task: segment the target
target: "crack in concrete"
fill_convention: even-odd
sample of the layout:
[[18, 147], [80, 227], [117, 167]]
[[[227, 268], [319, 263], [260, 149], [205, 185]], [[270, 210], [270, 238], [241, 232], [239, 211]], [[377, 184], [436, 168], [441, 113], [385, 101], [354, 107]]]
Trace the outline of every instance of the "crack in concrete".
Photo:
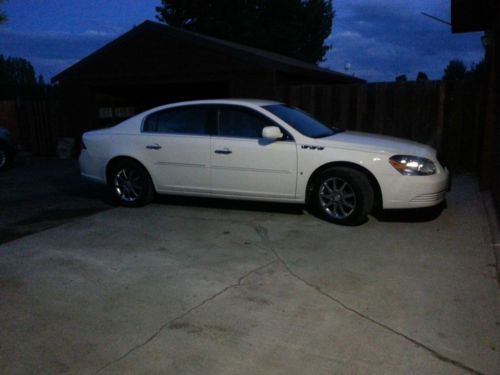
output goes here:
[[[223, 294], [229, 290], [241, 286], [243, 280], [252, 274], [277, 262], [283, 265], [289, 274], [307, 286], [348, 311], [371, 323], [400, 337], [410, 342], [419, 348], [426, 351], [439, 360], [459, 368], [472, 374], [479, 375], [485, 375], [461, 362], [448, 357], [442, 354], [425, 344], [381, 322], [349, 306], [333, 296], [324, 291], [321, 287], [310, 282], [302, 277], [292, 270], [288, 264], [271, 244], [267, 229], [260, 225], [253, 225], [239, 220], [237, 224], [250, 226], [259, 236], [263, 244], [268, 246], [263, 246], [255, 245], [266, 251], [270, 251], [274, 255], [275, 259], [248, 272], [239, 278], [237, 282], [230, 285], [224, 288], [178, 316], [177, 316], [160, 326], [151, 336], [141, 343], [134, 346], [118, 358], [107, 363], [93, 373], [95, 375], [100, 373], [111, 366], [121, 361], [134, 352], [145, 346], [155, 339], [162, 331], [173, 323], [185, 317], [194, 311]], [[234, 224], [234, 220], [222, 220], [230, 222]], [[183, 219], [183, 217], [178, 218]]]
[[249, 271], [242, 276], [238, 278], [237, 282], [230, 285], [217, 292], [196, 305], [187, 310], [183, 313], [169, 320], [160, 326], [154, 333], [141, 343], [134, 346], [119, 357], [105, 364], [92, 374], [96, 375], [100, 373], [111, 366], [121, 361], [134, 352], [145, 346], [155, 339], [166, 328], [175, 322], [185, 317], [194, 311], [217, 298], [231, 289], [240, 287], [244, 279], [257, 272], [277, 262], [279, 259], [275, 259], [267, 263]]
[[271, 251], [275, 256], [277, 261], [282, 264], [289, 274], [307, 286], [313, 289], [317, 292], [340, 306], [344, 309], [402, 338], [410, 342], [419, 348], [428, 352], [440, 361], [447, 363], [473, 374], [478, 375], [485, 375], [461, 362], [448, 357], [442, 354], [425, 344], [383, 323], [378, 321], [359, 311], [347, 305], [338, 299], [324, 291], [321, 287], [308, 281], [293, 271], [285, 260], [281, 256], [275, 248], [271, 245], [268, 230], [264, 227], [260, 225], [253, 226], [253, 228], [257, 233], [261, 239], [262, 243], [267, 245], [267, 247], [261, 247], [262, 249]]

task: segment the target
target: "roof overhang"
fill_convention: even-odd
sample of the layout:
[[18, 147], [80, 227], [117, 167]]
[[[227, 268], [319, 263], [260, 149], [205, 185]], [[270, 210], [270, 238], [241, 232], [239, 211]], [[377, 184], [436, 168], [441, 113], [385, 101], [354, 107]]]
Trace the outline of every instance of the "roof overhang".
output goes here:
[[162, 24], [150, 21], [146, 21], [122, 35], [52, 78], [51, 81], [56, 82], [72, 80], [81, 80], [81, 72], [85, 70], [85, 66], [98, 64], [99, 57], [105, 55], [107, 51], [116, 50], [121, 48], [131, 39], [138, 35], [146, 35], [150, 33], [166, 37], [173, 37], [186, 42], [205, 47], [211, 48], [223, 54], [227, 54], [246, 62], [251, 62], [258, 66], [286, 73], [296, 74], [323, 80], [327, 83], [356, 83], [365, 82], [364, 80], [291, 58], [255, 48], [238, 44], [196, 33], [178, 29]]
[[451, 14], [452, 32], [455, 33], [474, 32], [492, 29], [498, 26], [498, 22], [499, 0], [451, 0]]

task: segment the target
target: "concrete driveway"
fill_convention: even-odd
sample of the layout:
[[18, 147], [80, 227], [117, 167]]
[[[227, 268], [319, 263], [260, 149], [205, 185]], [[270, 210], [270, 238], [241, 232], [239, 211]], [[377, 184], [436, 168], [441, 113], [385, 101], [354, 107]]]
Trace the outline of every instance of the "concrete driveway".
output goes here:
[[276, 205], [266, 210], [254, 204], [226, 203], [175, 204], [175, 199], [160, 200], [142, 209], [113, 208], [0, 246], [0, 374], [468, 374], [499, 374], [499, 304], [493, 253], [487, 239], [487, 224], [474, 179], [459, 176], [448, 201], [448, 208], [436, 219], [424, 222], [400, 216], [384, 222], [371, 217], [365, 225], [349, 228], [327, 224], [294, 207]]
[[112, 207], [113, 203], [105, 187], [82, 179], [79, 174], [78, 162], [74, 160], [59, 160], [55, 158], [25, 157], [18, 157], [15, 162], [14, 167], [0, 173], [0, 244], [60, 225], [76, 218], [90, 215]]

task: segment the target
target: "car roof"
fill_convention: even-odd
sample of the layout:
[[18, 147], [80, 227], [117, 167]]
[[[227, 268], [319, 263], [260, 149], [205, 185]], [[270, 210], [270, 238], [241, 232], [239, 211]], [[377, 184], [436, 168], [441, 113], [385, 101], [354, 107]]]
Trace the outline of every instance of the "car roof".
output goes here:
[[179, 106], [192, 105], [199, 105], [208, 104], [215, 105], [219, 104], [235, 105], [252, 106], [256, 106], [260, 107], [270, 105], [283, 104], [276, 101], [261, 99], [249, 99], [243, 98], [241, 99], [220, 99], [200, 100], [171, 103], [154, 108], [153, 108], [147, 112], [154, 111], [165, 108], [165, 109]]
[[138, 114], [113, 127], [113, 129], [131, 130], [135, 125], [135, 121], [139, 120], [141, 121], [149, 115], [159, 111], [193, 105], [238, 105], [253, 108], [261, 107], [269, 105], [277, 105], [284, 104], [276, 101], [261, 99], [251, 99], [244, 98], [240, 99], [220, 99], [200, 100], [179, 102], [171, 103], [155, 107]]

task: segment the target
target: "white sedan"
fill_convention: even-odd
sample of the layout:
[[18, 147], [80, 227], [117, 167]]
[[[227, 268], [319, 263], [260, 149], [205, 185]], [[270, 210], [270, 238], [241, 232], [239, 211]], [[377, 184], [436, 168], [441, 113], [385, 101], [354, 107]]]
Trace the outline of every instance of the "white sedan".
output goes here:
[[417, 208], [437, 205], [444, 200], [449, 182], [449, 172], [438, 162], [435, 149], [418, 143], [389, 137], [329, 128], [301, 111], [281, 103], [261, 100], [205, 100], [171, 104], [155, 108], [135, 116], [111, 128], [87, 132], [83, 135], [80, 165], [82, 175], [109, 185], [117, 199], [125, 206], [139, 206], [149, 203], [157, 193], [296, 203], [306, 203], [323, 218], [339, 224], [354, 225], [363, 222], [374, 206], [386, 209]]

